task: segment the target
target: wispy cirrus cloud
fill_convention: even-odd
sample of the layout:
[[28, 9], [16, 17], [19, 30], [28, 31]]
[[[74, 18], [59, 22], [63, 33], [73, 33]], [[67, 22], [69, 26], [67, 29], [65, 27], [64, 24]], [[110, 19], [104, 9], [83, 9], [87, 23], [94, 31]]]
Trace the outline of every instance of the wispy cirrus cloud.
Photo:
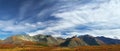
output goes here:
[[[56, 37], [70, 37], [75, 35], [79, 35], [88, 34], [96, 36], [100, 35], [100, 36], [104, 35], [103, 36], [113, 37], [116, 36], [117, 38], [119, 34], [120, 36], [119, 28], [120, 30], [120, 25], [119, 21], [120, 17], [120, 0], [49, 0], [51, 1], [43, 0], [45, 1], [37, 0], [20, 0], [19, 2], [15, 1], [9, 3], [13, 3], [9, 6], [12, 6], [4, 9], [7, 10], [7, 11], [4, 11], [5, 13], [6, 14], [2, 16], [8, 15], [6, 16], [9, 16], [5, 18], [10, 18], [11, 16], [11, 19], [4, 20], [0, 20], [0, 29], [3, 34], [8, 33], [6, 34], [12, 33], [10, 34], [15, 34], [26, 33], [31, 35], [42, 34], [50, 34]], [[11, 10], [14, 10], [12, 13], [8, 8], [13, 8]], [[7, 14], [8, 11], [10, 12], [11, 13]], [[0, 9], [0, 10], [4, 10], [2, 9]], [[17, 3], [19, 4], [16, 4]]]
[[[120, 3], [119, 5], [120, 1], [118, 0], [114, 0], [116, 1], [111, 0], [103, 1], [104, 0], [96, 1], [98, 0], [94, 0], [91, 2], [83, 5], [81, 4], [75, 4], [74, 6], [74, 1], [73, 3], [72, 1], [73, 5], [70, 5], [73, 7], [67, 7], [69, 5], [64, 5], [65, 8], [60, 9], [60, 11], [63, 11], [61, 12], [60, 13], [58, 9], [58, 12], [53, 13], [52, 16], [54, 16], [58, 18], [62, 18], [61, 19], [60, 21], [56, 21], [59, 23], [54, 23], [56, 24], [51, 27], [47, 27], [47, 28], [43, 30], [39, 30], [30, 34], [34, 35], [33, 34], [43, 33], [54, 32], [58, 32], [70, 29], [72, 30], [74, 30], [70, 32], [75, 32], [78, 34], [74, 34], [77, 35], [84, 34], [89, 33], [89, 34], [97, 36], [97, 35], [113, 37], [111, 35], [115, 34], [113, 35], [118, 36], [120, 33], [120, 32], [118, 31], [120, 28], [120, 24], [117, 22], [120, 22], [119, 20], [120, 16]], [[80, 25], [87, 26], [89, 27], [86, 27], [90, 30], [86, 31], [82, 29], [76, 29], [74, 28], [77, 27], [79, 28]], [[73, 35], [68, 32], [65, 33], [69, 33], [70, 34], [66, 36], [72, 35], [73, 37]], [[77, 32], [79, 31], [83, 32], [79, 34]], [[64, 10], [66, 9], [70, 9], [70, 10]], [[74, 31], [75, 30], [79, 30], [78, 31]], [[119, 32], [119, 33], [115, 33], [118, 32]], [[71, 9], [69, 8], [73, 8]]]
[[[15, 24], [13, 20], [10, 20], [6, 21], [0, 21], [0, 32], [4, 32], [0, 34], [17, 34], [21, 33], [19, 34], [23, 33], [33, 31], [31, 30], [36, 30], [37, 28], [44, 28], [44, 23], [40, 22], [34, 23], [35, 24], [29, 23], [19, 24]], [[39, 27], [39, 26], [40, 26], [41, 27]]]

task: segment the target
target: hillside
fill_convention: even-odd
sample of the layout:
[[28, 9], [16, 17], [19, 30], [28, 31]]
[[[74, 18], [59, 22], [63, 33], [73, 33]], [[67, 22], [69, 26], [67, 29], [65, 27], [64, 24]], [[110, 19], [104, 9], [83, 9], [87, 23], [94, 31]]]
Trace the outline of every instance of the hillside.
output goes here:
[[34, 36], [30, 36], [25, 34], [26, 35], [15, 35], [7, 38], [0, 43], [1, 44], [9, 44], [22, 45], [26, 45], [27, 43], [33, 45], [31, 44], [35, 45], [36, 43], [36, 45], [49, 46], [56, 46], [67, 47], [71, 47], [84, 46], [88, 46], [103, 45], [113, 45], [120, 44], [120, 40], [116, 39], [109, 38], [103, 37], [95, 37], [88, 35], [84, 35], [76, 37], [78, 36], [74, 36], [70, 38], [64, 39], [60, 37], [58, 38], [59, 37], [54, 37], [50, 35], [43, 35], [39, 34]]
[[87, 46], [87, 43], [86, 43], [82, 40], [74, 36], [74, 37], [66, 39], [67, 40], [63, 43], [61, 43], [61, 46], [66, 47], [70, 47], [83, 46]]
[[109, 45], [114, 44], [120, 44], [120, 40], [118, 39], [114, 39], [105, 37], [101, 36], [103, 37], [97, 37], [95, 38], [99, 39], [105, 43]]
[[79, 38], [86, 42], [88, 45], [104, 45], [106, 43], [101, 40], [89, 35], [82, 35], [84, 36], [79, 36]]

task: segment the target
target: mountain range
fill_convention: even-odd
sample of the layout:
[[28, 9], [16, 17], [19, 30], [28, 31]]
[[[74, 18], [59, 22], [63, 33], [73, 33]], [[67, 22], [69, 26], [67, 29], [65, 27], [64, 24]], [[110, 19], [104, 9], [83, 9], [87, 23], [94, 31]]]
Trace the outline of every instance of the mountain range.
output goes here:
[[65, 38], [58, 37], [54, 37], [50, 35], [45, 35], [39, 34], [34, 36], [30, 36], [26, 34], [22, 34], [24, 35], [17, 35], [11, 36], [3, 40], [0, 40], [0, 44], [8, 44], [23, 45], [27, 45], [25, 44], [29, 45], [34, 44], [44, 46], [55, 46], [66, 47], [70, 47], [85, 46], [89, 46], [104, 45], [109, 45], [120, 44], [120, 40], [118, 39], [114, 39], [101, 36], [102, 37], [95, 37], [88, 35], [76, 36], [72, 36], [74, 37], [63, 39]]

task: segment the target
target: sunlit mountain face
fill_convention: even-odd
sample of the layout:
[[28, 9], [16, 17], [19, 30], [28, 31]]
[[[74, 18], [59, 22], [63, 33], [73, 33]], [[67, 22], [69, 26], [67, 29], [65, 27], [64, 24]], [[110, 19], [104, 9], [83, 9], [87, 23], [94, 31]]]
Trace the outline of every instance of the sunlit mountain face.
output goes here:
[[94, 36], [104, 36], [114, 38], [120, 38], [120, 4], [120, 0], [0, 0], [0, 38], [5, 38], [5, 37], [17, 34], [28, 34], [32, 36], [35, 35], [40, 34], [44, 34], [51, 35], [55, 37], [65, 37], [63, 38], [70, 37], [76, 35], [83, 35], [88, 34]]

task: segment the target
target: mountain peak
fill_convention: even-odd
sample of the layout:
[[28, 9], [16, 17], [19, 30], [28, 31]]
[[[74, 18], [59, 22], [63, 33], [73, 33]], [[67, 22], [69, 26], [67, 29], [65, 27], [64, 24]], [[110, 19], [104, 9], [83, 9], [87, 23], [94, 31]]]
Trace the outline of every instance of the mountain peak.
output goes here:
[[93, 36], [86, 34], [88, 35], [82, 35], [78, 37], [88, 37], [95, 38]]
[[67, 38], [65, 42], [60, 45], [63, 46], [72, 47], [81, 46], [86, 46], [87, 45], [84, 41], [80, 39], [75, 36], [71, 37], [73, 38]]
[[89, 35], [85, 35], [79, 36], [77, 37], [76, 35], [70, 38], [64, 39], [60, 37], [58, 38], [53, 37], [50, 35], [45, 35], [39, 34], [34, 36], [30, 36], [26, 34], [22, 34], [24, 35], [17, 35], [9, 37], [3, 41], [2, 42], [2, 43], [17, 44], [22, 44], [24, 42], [28, 41], [33, 42], [37, 42], [42, 44], [51, 45], [49, 46], [54, 45], [58, 45], [68, 47], [84, 46], [91, 45], [98, 45], [113, 44], [120, 44], [120, 40], [116, 39], [109, 38], [103, 37], [94, 37]]
[[90, 35], [82, 35], [84, 36], [80, 36], [78, 37], [87, 43], [87, 44], [92, 45], [99, 45], [106, 44], [104, 42]]
[[71, 38], [77, 38], [77, 35], [76, 35]]

